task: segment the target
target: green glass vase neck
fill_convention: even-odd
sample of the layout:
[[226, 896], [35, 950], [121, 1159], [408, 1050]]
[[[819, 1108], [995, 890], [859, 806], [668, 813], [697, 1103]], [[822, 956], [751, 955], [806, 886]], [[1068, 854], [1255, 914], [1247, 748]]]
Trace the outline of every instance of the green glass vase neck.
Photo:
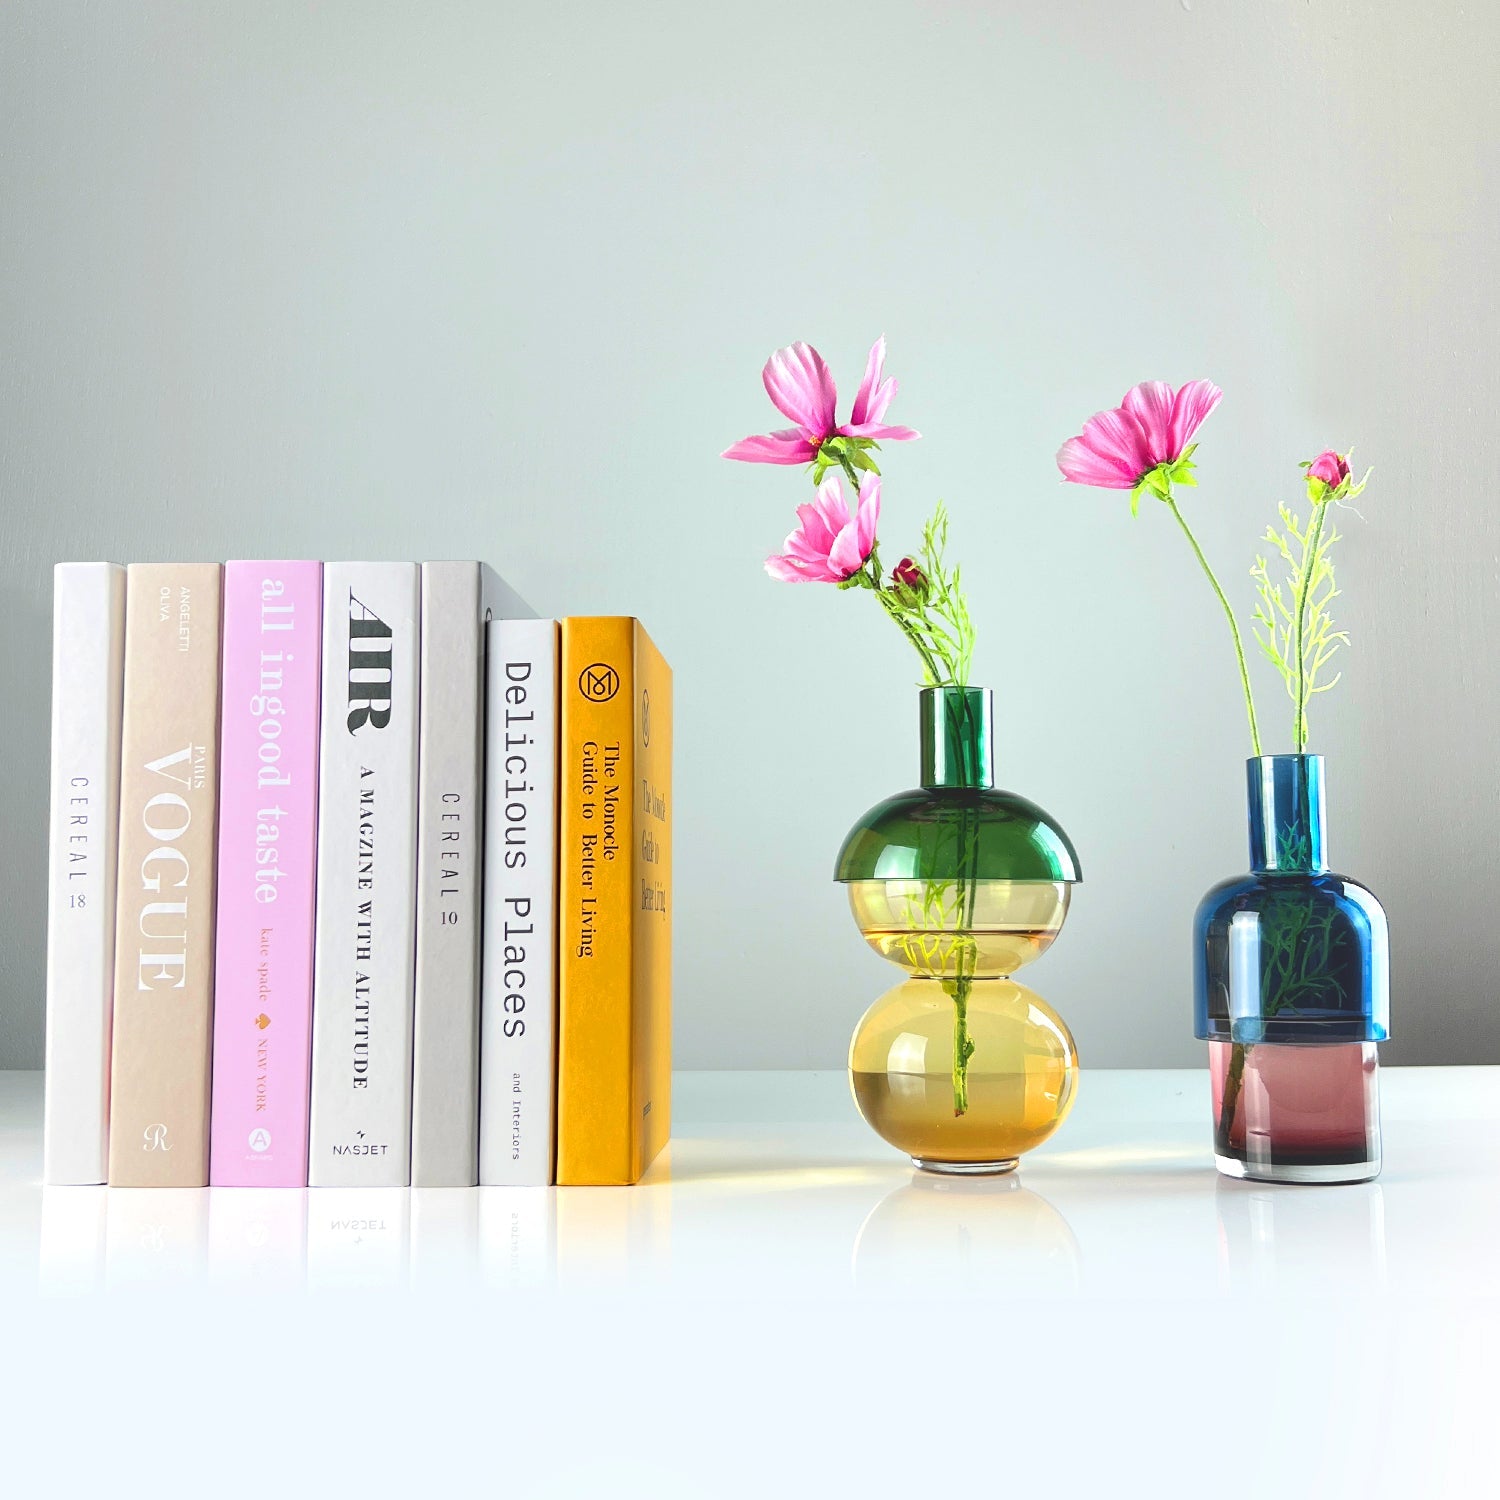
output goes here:
[[919, 695], [921, 772], [920, 783], [924, 789], [989, 789], [995, 786], [993, 738], [993, 695], [990, 689], [944, 686], [924, 688]]

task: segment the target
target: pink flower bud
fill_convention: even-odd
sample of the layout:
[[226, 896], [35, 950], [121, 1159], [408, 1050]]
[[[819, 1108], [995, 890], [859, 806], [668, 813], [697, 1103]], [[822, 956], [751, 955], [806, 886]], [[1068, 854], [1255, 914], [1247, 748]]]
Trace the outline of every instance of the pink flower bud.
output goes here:
[[928, 581], [925, 574], [912, 558], [904, 557], [895, 567], [892, 572], [892, 584], [920, 596], [926, 592]]
[[1350, 470], [1345, 458], [1333, 450], [1326, 450], [1313, 460], [1308, 470], [1309, 477], [1320, 480], [1330, 488], [1334, 488], [1349, 478]]

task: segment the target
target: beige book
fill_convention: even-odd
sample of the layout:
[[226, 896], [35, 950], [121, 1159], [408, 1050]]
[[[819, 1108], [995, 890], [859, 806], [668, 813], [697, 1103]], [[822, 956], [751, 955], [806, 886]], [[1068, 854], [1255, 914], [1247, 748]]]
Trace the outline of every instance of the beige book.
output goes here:
[[222, 571], [220, 564], [139, 564], [129, 567], [127, 590], [111, 1096], [109, 1180], [111, 1185], [195, 1187], [207, 1185], [216, 828], [219, 760], [219, 696]]

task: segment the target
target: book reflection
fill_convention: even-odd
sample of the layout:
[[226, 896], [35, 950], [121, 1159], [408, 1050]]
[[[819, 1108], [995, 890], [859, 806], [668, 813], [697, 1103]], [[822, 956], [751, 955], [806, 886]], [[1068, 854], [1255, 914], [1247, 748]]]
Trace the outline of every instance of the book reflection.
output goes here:
[[410, 1191], [404, 1188], [317, 1188], [307, 1193], [307, 1276], [309, 1288], [320, 1290], [397, 1287], [407, 1283], [409, 1267]]
[[106, 1188], [105, 1282], [110, 1291], [131, 1287], [178, 1287], [202, 1278], [207, 1265], [209, 1192], [201, 1188]]
[[225, 1288], [293, 1289], [305, 1283], [307, 1195], [304, 1191], [273, 1188], [217, 1188], [209, 1190], [209, 1277], [214, 1286]]
[[43, 1187], [39, 1246], [38, 1289], [47, 1296], [72, 1296], [100, 1291], [104, 1285], [108, 1190], [103, 1187], [47, 1186]]

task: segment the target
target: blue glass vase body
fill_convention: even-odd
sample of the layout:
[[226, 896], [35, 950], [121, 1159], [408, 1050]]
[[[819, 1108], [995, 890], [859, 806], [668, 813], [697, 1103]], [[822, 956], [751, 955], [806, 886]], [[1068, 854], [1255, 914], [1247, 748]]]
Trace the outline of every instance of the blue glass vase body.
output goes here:
[[1376, 1044], [1389, 1036], [1389, 941], [1385, 912], [1369, 889], [1327, 866], [1324, 766], [1320, 755], [1254, 757], [1247, 764], [1251, 873], [1216, 885], [1199, 904], [1194, 933], [1196, 1035], [1209, 1042], [1217, 1165], [1225, 1174], [1265, 1181], [1337, 1182], [1369, 1180], [1380, 1167]]

